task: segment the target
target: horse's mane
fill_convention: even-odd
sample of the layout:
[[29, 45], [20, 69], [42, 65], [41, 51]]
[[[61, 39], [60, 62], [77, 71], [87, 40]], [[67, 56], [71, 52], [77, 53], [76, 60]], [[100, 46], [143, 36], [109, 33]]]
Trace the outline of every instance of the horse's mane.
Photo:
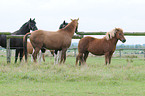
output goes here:
[[124, 31], [120, 28], [116, 28], [106, 33], [106, 37], [105, 35], [106, 40], [112, 39], [115, 35], [115, 33], [119, 30]]
[[20, 28], [21, 29], [29, 23], [27, 22], [23, 24]]
[[72, 22], [69, 23], [62, 29], [70, 31], [69, 30], [71, 29], [67, 26], [71, 26], [72, 28]]
[[20, 27], [20, 29], [12, 33], [13, 34], [15, 35], [18, 34], [16, 35], [21, 34], [20, 31], [21, 30], [26, 27], [23, 27], [28, 25], [28, 22], [25, 23]]

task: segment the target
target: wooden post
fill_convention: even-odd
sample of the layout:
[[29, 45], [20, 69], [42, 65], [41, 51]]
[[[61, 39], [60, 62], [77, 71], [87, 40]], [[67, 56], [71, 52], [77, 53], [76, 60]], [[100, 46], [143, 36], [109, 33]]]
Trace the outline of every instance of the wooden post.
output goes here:
[[74, 57], [76, 57], [76, 48], [74, 48]]
[[144, 51], [144, 60], [145, 58], [145, 49]]
[[11, 57], [10, 44], [10, 38], [7, 38], [7, 50], [6, 48], [7, 56], [7, 63], [10, 63], [11, 61]]

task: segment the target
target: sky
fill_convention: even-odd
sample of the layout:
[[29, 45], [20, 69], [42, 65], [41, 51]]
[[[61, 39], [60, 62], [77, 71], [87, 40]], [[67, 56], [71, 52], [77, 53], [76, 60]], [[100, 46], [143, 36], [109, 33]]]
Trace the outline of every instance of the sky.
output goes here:
[[[0, 32], [13, 32], [17, 30], [26, 22], [31, 18], [35, 18], [37, 25], [38, 29], [46, 30], [50, 31], [54, 31], [58, 30], [59, 26], [63, 21], [64, 20], [67, 22], [71, 22], [70, 19], [74, 19], [79, 18], [79, 24], [78, 31], [81, 32], [97, 32], [104, 31], [106, 32], [111, 30], [115, 28], [116, 27], [122, 28], [125, 32], [145, 32], [145, 0], [0, 0]], [[137, 37], [133, 36], [125, 36], [127, 40], [128, 41], [124, 44], [145, 44], [145, 36], [141, 36]], [[94, 36], [98, 38], [102, 38], [102, 36]], [[78, 40], [73, 40], [73, 42], [78, 42]], [[118, 44], [122, 44], [120, 41]]]

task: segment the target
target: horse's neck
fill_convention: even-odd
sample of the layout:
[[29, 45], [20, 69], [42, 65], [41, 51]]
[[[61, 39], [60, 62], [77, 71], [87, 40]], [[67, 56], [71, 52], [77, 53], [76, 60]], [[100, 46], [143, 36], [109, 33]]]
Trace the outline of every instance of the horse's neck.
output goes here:
[[14, 32], [14, 34], [19, 35], [24, 35], [29, 32], [30, 32], [30, 30], [28, 24], [24, 24], [18, 31]]
[[111, 40], [112, 44], [113, 42], [113, 45], [117, 46], [116, 45], [118, 41], [119, 40], [115, 37], [114, 36]]
[[2, 47], [6, 48], [6, 35], [0, 35], [0, 46], [2, 46]]
[[71, 23], [65, 27], [64, 30], [68, 32], [68, 34], [72, 37], [75, 31], [76, 27], [74, 24]]

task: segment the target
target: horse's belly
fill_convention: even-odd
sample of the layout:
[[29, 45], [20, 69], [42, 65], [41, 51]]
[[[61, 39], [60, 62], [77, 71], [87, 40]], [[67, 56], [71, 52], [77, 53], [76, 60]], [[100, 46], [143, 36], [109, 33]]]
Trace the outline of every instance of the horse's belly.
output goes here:
[[51, 45], [48, 44], [46, 45], [43, 46], [43, 47], [50, 50], [61, 50], [62, 49], [60, 45], [61, 44], [49, 44]]
[[89, 52], [95, 55], [96, 55], [100, 56], [105, 54], [102, 52], [91, 52], [91, 51]]

